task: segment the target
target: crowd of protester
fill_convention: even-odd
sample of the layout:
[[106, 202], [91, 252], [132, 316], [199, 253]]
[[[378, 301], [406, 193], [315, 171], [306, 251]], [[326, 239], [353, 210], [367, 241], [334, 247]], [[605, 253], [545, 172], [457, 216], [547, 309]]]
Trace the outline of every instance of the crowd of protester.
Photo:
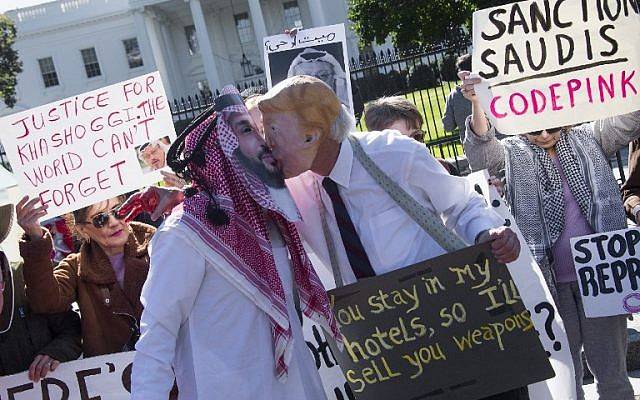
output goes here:
[[[239, 94], [229, 89], [179, 136], [165, 157], [174, 173], [163, 171], [168, 186], [148, 188], [128, 201], [143, 201], [151, 193], [159, 201], [152, 217], [167, 216], [160, 228], [127, 219], [119, 211], [126, 198], [117, 197], [74, 211], [72, 215], [40, 225], [48, 207], [26, 197], [15, 205], [15, 216], [24, 233], [19, 245], [22, 262], [13, 265], [0, 253], [0, 376], [28, 370], [30, 379], [38, 381], [64, 361], [135, 350], [132, 399], [163, 399], [180, 392], [180, 399], [206, 398], [213, 390], [222, 398], [325, 399], [324, 390], [301, 333], [301, 312], [321, 323], [329, 333], [339, 337], [327, 297], [302, 245], [303, 241], [332, 273], [338, 286], [394, 270], [477, 243], [489, 241], [498, 260], [507, 263], [517, 259], [521, 246], [530, 250], [541, 269], [565, 324], [575, 369], [577, 397], [582, 400], [582, 350], [596, 379], [600, 399], [634, 400], [626, 369], [627, 317], [585, 318], [568, 241], [573, 237], [626, 228], [627, 218], [637, 221], [640, 213], [640, 144], [640, 111], [573, 127], [556, 127], [505, 138], [492, 127], [475, 95], [470, 56], [462, 56], [457, 64], [461, 81], [448, 98], [443, 124], [447, 132], [458, 129], [472, 170], [488, 169], [491, 175], [501, 176], [505, 199], [526, 242], [520, 240], [462, 177], [452, 162], [433, 158], [424, 144], [423, 117], [415, 105], [403, 97], [385, 97], [366, 103], [363, 118], [368, 131], [353, 135], [354, 120], [327, 84], [308, 76], [293, 76], [265, 92]], [[610, 156], [633, 141], [629, 180], [620, 189], [608, 163]], [[12, 205], [0, 206], [0, 243], [7, 237], [14, 213]], [[529, 399], [526, 387], [489, 397], [493, 399]], [[415, 214], [399, 205], [406, 196], [414, 199]], [[265, 185], [250, 178], [256, 175]]]

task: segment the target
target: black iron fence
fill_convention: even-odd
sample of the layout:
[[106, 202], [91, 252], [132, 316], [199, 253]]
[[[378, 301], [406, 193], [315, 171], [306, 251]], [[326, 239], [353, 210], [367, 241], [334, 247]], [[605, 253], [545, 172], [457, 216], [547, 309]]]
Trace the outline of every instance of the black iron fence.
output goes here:
[[[462, 44], [454, 47], [405, 50], [389, 50], [378, 52], [364, 52], [358, 59], [352, 58], [349, 63], [354, 107], [359, 129], [366, 129], [361, 119], [361, 115], [366, 102], [385, 96], [401, 95], [413, 102], [424, 117], [425, 143], [434, 156], [449, 159], [462, 171], [467, 169], [458, 131], [445, 132], [442, 123], [447, 96], [458, 84], [455, 65], [456, 58], [469, 50], [469, 44]], [[216, 89], [215, 93], [202, 93], [173, 100], [170, 105], [176, 131], [181, 132], [191, 120], [205, 109], [219, 93]], [[246, 80], [236, 85], [239, 91], [266, 88], [266, 80], [260, 79]], [[619, 154], [611, 160], [612, 168], [618, 169], [618, 174], [623, 182], [625, 177], [624, 168], [626, 157]], [[6, 156], [0, 146], [0, 162], [8, 167]]]
[[[414, 103], [424, 118], [425, 143], [434, 156], [451, 160], [461, 172], [468, 169], [458, 131], [448, 132], [444, 131], [442, 120], [445, 111], [446, 99], [458, 83], [455, 63], [458, 56], [470, 51], [470, 43], [464, 43], [456, 46], [426, 49], [396, 50], [363, 53], [359, 58], [350, 59], [350, 72], [355, 114], [358, 122], [358, 129], [367, 129], [361, 118], [365, 103], [383, 96], [403, 96]], [[189, 96], [174, 100], [171, 106], [177, 133], [181, 131], [194, 117], [212, 103], [214, 94]], [[625, 174], [626, 157], [618, 153], [610, 162], [612, 168], [617, 169], [620, 182], [624, 182]], [[245, 81], [237, 87], [239, 91], [267, 86], [263, 79], [251, 81]]]

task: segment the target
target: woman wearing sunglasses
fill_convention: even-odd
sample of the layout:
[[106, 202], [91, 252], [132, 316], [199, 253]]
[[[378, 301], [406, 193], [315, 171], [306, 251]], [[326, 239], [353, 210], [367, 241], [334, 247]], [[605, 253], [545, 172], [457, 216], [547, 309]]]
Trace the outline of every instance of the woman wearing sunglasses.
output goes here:
[[38, 220], [46, 214], [46, 206], [40, 206], [38, 200], [25, 197], [16, 205], [17, 221], [26, 233], [20, 243], [20, 252], [24, 260], [24, 276], [28, 294], [34, 311], [44, 313], [53, 313], [67, 310], [72, 303], [76, 302], [80, 308], [84, 356], [89, 357], [117, 352], [133, 350], [139, 334], [139, 322], [143, 307], [139, 299], [142, 287], [146, 279], [149, 267], [148, 244], [155, 230], [152, 226], [135, 222], [127, 223], [117, 217], [116, 211], [125, 198], [118, 197], [110, 199], [73, 212], [76, 230], [82, 241], [79, 252], [71, 254], [55, 266], [51, 261], [52, 239], [48, 231], [39, 225]]
[[489, 169], [490, 174], [497, 175], [504, 170], [506, 200], [514, 217], [545, 277], [558, 308], [566, 329], [574, 365], [577, 395], [579, 399], [585, 398], [582, 389], [583, 368], [581, 354], [584, 348], [589, 368], [595, 377], [600, 399], [633, 400], [633, 391], [626, 372], [626, 357], [627, 343], [626, 316], [595, 318], [585, 318], [572, 257], [570, 238], [601, 232], [613, 231], [626, 228], [627, 224], [619, 188], [607, 159], [640, 135], [640, 111], [572, 127], [555, 127], [522, 135], [509, 137], [501, 141], [496, 140], [496, 130], [489, 123], [474, 91], [474, 85], [480, 82], [479, 78], [470, 77], [468, 72], [460, 72], [463, 93], [472, 103], [472, 115], [467, 119], [464, 149], [473, 170]]

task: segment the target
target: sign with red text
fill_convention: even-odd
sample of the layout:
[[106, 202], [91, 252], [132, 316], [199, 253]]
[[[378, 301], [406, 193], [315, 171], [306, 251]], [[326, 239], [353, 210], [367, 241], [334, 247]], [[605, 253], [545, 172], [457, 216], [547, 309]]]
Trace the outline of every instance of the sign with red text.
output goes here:
[[596, 1], [535, 0], [518, 2], [475, 12], [473, 18], [473, 72], [483, 77], [483, 82], [476, 86], [476, 92], [488, 117], [500, 133], [519, 134], [550, 128], [566, 126], [632, 112], [640, 109], [640, 47], [635, 39], [640, 37], [640, 6], [637, 0], [600, 0]]
[[585, 315], [590, 318], [639, 313], [640, 307], [640, 228], [635, 227], [627, 229], [605, 233], [600, 233], [571, 239], [571, 245], [574, 263], [581, 292]]
[[26, 372], [0, 378], [0, 400], [50, 400], [55, 399], [70, 400], [74, 399], [81, 400], [99, 399], [110, 400], [126, 400], [130, 399], [132, 364], [135, 352], [125, 352], [84, 359], [60, 364], [56, 371], [47, 373], [47, 377], [37, 382], [31, 382]]
[[159, 73], [155, 72], [126, 81], [11, 115], [0, 119], [0, 139], [5, 149], [15, 176], [22, 191], [31, 197], [39, 197], [42, 203], [49, 206], [46, 219], [108, 199], [162, 179], [159, 170], [166, 166], [166, 153], [175, 136], [171, 113]]

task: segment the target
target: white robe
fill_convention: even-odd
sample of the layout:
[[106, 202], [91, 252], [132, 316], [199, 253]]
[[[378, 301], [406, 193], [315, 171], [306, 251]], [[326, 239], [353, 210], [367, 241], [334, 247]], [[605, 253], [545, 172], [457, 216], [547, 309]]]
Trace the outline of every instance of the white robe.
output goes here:
[[[232, 268], [208, 247], [174, 215], [169, 218], [156, 234], [150, 245], [151, 269], [141, 297], [145, 310], [142, 316], [141, 327], [142, 334], [136, 348], [132, 379], [132, 400], [166, 400], [173, 384], [174, 369], [181, 399], [194, 400], [268, 399], [279, 400], [327, 400], [312, 355], [305, 342], [294, 303], [292, 273], [287, 250], [276, 228], [270, 227], [276, 265], [284, 287], [289, 317], [293, 333], [294, 347], [287, 380], [283, 383], [276, 379], [273, 345], [270, 322], [266, 314], [217, 271], [219, 267]], [[217, 266], [208, 262], [201, 252], [208, 252], [208, 258], [219, 259]]]

